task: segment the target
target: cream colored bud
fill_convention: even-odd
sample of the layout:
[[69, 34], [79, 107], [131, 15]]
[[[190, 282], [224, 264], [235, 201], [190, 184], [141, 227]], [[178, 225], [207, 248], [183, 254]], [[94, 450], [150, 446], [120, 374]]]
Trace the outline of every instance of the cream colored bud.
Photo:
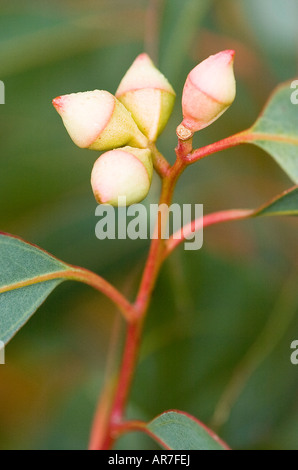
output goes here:
[[137, 57], [123, 78], [115, 95], [131, 113], [140, 130], [147, 136], [150, 141], [154, 142], [165, 127], [172, 112], [175, 100], [175, 92], [165, 77], [155, 66], [147, 54], [143, 53]]
[[53, 104], [57, 111], [60, 115], [69, 134], [74, 143], [80, 147], [95, 150], [108, 150], [126, 145], [130, 145], [143, 148], [147, 147], [147, 139], [140, 131], [127, 109], [109, 92], [101, 90], [95, 90], [86, 92], [76, 93], [61, 96], [54, 99]]
[[[91, 184], [96, 201], [101, 204], [110, 204], [114, 206], [118, 206], [119, 198], [124, 199], [127, 206], [142, 201], [147, 195], [149, 191], [151, 183], [153, 171], [153, 166], [150, 149], [138, 149], [127, 146], [127, 147], [112, 150], [101, 155], [97, 160], [94, 165], [91, 176]], [[121, 205], [124, 205], [121, 201]]]
[[233, 50], [225, 50], [208, 58], [195, 67], [189, 74], [185, 83], [182, 100], [183, 120], [182, 124], [193, 132], [199, 131], [212, 123], [222, 115], [234, 101], [236, 93], [236, 86], [233, 68], [234, 57], [235, 53]]

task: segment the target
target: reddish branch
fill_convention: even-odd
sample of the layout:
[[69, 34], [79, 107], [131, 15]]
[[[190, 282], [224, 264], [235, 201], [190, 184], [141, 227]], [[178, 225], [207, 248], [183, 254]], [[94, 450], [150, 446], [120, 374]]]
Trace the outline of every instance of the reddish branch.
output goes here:
[[[111, 448], [121, 433], [136, 429], [144, 429], [142, 423], [138, 422], [128, 425], [124, 418], [125, 410], [136, 369], [144, 324], [152, 293], [162, 264], [165, 259], [190, 233], [212, 224], [248, 217], [252, 215], [252, 211], [235, 211], [225, 211], [209, 215], [201, 219], [193, 221], [190, 225], [185, 227], [178, 239], [172, 237], [166, 242], [163, 236], [167, 221], [167, 217], [162, 217], [157, 220], [156, 232], [158, 236], [152, 240], [136, 300], [134, 304], [128, 308], [121, 300], [122, 311], [130, 312], [127, 326], [126, 337], [119, 373], [115, 383], [113, 378], [107, 384], [102, 394], [91, 432], [90, 450], [102, 450]], [[177, 129], [178, 143], [176, 150], [177, 159], [172, 168], [165, 159], [158, 151], [153, 144], [151, 148], [154, 158], [154, 165], [157, 172], [162, 177], [162, 190], [159, 204], [169, 208], [171, 204], [174, 191], [178, 178], [189, 164], [215, 152], [240, 144], [248, 140], [246, 133], [241, 133], [197, 150], [192, 151], [192, 135], [184, 135], [180, 125]]]

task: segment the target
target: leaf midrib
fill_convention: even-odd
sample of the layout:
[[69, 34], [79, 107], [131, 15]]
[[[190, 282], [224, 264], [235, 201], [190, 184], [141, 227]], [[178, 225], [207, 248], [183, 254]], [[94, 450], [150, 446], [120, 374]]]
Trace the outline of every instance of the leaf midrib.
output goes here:
[[60, 270], [62, 271], [51, 272], [40, 275], [21, 281], [10, 284], [0, 287], [0, 294], [21, 288], [40, 283], [56, 279], [63, 279], [63, 278], [67, 279], [71, 278], [74, 274], [74, 270]]
[[288, 144], [298, 145], [298, 138], [293, 137], [285, 135], [275, 134], [264, 133], [252, 132], [248, 132], [246, 141], [254, 143], [255, 140], [260, 140], [271, 141], [282, 142]]

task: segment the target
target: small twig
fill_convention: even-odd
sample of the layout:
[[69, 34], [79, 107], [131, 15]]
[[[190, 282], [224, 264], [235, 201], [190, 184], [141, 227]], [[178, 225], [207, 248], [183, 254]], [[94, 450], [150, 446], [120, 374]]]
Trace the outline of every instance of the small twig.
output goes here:
[[[133, 312], [127, 325], [126, 338], [124, 349], [115, 391], [107, 402], [103, 402], [104, 410], [100, 408], [104, 418], [104, 434], [101, 425], [101, 417], [97, 414], [94, 425], [94, 429], [100, 429], [99, 438], [96, 442], [92, 437], [92, 449], [110, 449], [121, 432], [126, 432], [134, 427], [139, 429], [144, 426], [138, 422], [131, 422], [131, 426], [123, 421], [125, 410], [138, 360], [143, 328], [146, 316], [154, 287], [163, 262], [176, 246], [180, 243], [192, 232], [205, 226], [226, 221], [250, 217], [254, 211], [238, 210], [234, 211], [225, 211], [207, 216], [203, 219], [194, 221], [182, 231], [177, 240], [173, 235], [166, 243], [164, 236], [169, 213], [162, 214], [161, 221], [158, 217], [155, 230], [156, 237], [152, 239], [148, 256], [145, 266], [136, 300], [133, 306], [129, 304]], [[245, 140], [245, 134], [238, 134], [229, 138], [193, 152], [192, 145], [192, 133], [181, 125], [177, 127], [178, 145], [175, 150], [177, 158], [175, 164], [171, 167], [167, 161], [160, 153], [154, 144], [150, 144], [154, 162], [154, 166], [162, 179], [162, 190], [159, 205], [168, 208], [171, 204], [175, 187], [178, 179], [187, 166], [189, 164], [219, 150], [237, 145]]]
[[128, 323], [135, 320], [137, 313], [134, 307], [117, 289], [102, 277], [89, 270], [70, 265], [69, 264], [69, 269], [44, 274], [22, 281], [0, 287], [0, 294], [6, 292], [14, 290], [47, 281], [57, 279], [78, 281], [87, 284], [110, 298], [119, 309]]
[[163, 155], [160, 153], [155, 144], [150, 142], [148, 146], [150, 149], [152, 154], [154, 167], [157, 172], [161, 178], [165, 178], [168, 174], [171, 168], [171, 166]]
[[74, 267], [73, 276], [67, 278], [77, 281], [83, 282], [87, 284], [101, 292], [111, 299], [118, 308], [123, 315], [127, 322], [134, 322], [136, 317], [137, 313], [133, 305], [127, 300], [125, 296], [120, 293], [117, 289], [104, 279], [96, 274], [86, 269], [78, 268]]
[[[105, 404], [104, 417], [108, 414], [107, 423], [104, 436], [100, 435], [100, 439], [97, 443], [92, 440], [92, 448], [105, 450], [111, 448], [116, 439], [115, 430], [123, 420], [123, 416], [131, 387], [139, 355], [140, 346], [144, 323], [152, 294], [158, 275], [164, 259], [165, 241], [163, 235], [166, 227], [167, 217], [162, 217], [164, 225], [159, 226], [159, 218], [156, 223], [156, 228], [157, 238], [153, 238], [144, 270], [135, 304], [133, 306], [134, 312], [138, 312], [134, 322], [130, 322], [127, 326], [126, 339], [115, 394], [112, 395], [109, 402]], [[171, 203], [176, 183], [179, 177], [184, 170], [186, 166], [181, 158], [177, 158], [175, 164], [168, 169], [167, 173], [163, 178], [162, 190], [159, 204], [164, 207], [168, 207]], [[94, 424], [95, 429], [100, 426], [95, 422], [101, 418], [97, 415]]]
[[203, 147], [194, 150], [185, 157], [185, 163], [189, 165], [197, 161], [210, 155], [229, 148], [245, 143], [249, 142], [251, 140], [251, 136], [248, 131], [244, 131], [221, 140]]
[[226, 210], [228, 211], [223, 211], [212, 213], [192, 221], [191, 223], [185, 226], [180, 230], [174, 233], [169, 239], [166, 244], [165, 257], [168, 257], [176, 247], [189, 238], [189, 236], [202, 229], [208, 226], [234, 220], [239, 220], [248, 218], [254, 215], [255, 211], [251, 210]]
[[187, 163], [193, 150], [192, 144], [193, 140], [193, 132], [188, 129], [182, 124], [181, 124], [177, 127], [176, 132], [178, 139], [178, 145], [176, 149], [177, 160], [178, 159], [184, 160]]

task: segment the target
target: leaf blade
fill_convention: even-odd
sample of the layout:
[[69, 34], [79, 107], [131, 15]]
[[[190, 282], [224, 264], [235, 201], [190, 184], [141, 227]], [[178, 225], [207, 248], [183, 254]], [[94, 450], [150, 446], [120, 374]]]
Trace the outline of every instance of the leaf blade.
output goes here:
[[253, 216], [274, 216], [285, 215], [298, 216], [298, 186], [289, 189], [284, 192], [265, 204], [259, 208], [255, 210]]
[[[6, 344], [30, 318], [53, 290], [63, 281], [63, 273], [67, 279], [68, 266], [51, 255], [39, 248], [26, 242], [19, 238], [5, 233], [0, 233], [0, 339]], [[47, 280], [47, 276], [51, 279]]]
[[56, 271], [67, 270], [69, 266], [48, 253], [35, 245], [26, 242], [20, 238], [6, 233], [0, 232], [0, 258], [1, 262], [0, 269], [0, 288], [11, 282], [16, 282], [38, 276], [42, 274], [52, 273]]
[[288, 81], [280, 85], [274, 90], [266, 104], [261, 114], [252, 127], [248, 129], [246, 142], [256, 145], [266, 151], [295, 183], [298, 184], [298, 110], [297, 105], [293, 104], [291, 100], [291, 96], [293, 92], [291, 85], [292, 81]]
[[42, 304], [50, 294], [63, 280], [58, 280], [48, 281], [9, 292], [6, 292], [0, 295], [0, 316], [1, 320], [0, 331], [0, 338], [6, 345], [12, 338], [31, 317]]
[[146, 425], [146, 429], [152, 438], [153, 438], [161, 445], [167, 449], [176, 450], [229, 450], [228, 446], [217, 436], [202, 423], [192, 416], [186, 413], [176, 410], [171, 410], [163, 413]]

